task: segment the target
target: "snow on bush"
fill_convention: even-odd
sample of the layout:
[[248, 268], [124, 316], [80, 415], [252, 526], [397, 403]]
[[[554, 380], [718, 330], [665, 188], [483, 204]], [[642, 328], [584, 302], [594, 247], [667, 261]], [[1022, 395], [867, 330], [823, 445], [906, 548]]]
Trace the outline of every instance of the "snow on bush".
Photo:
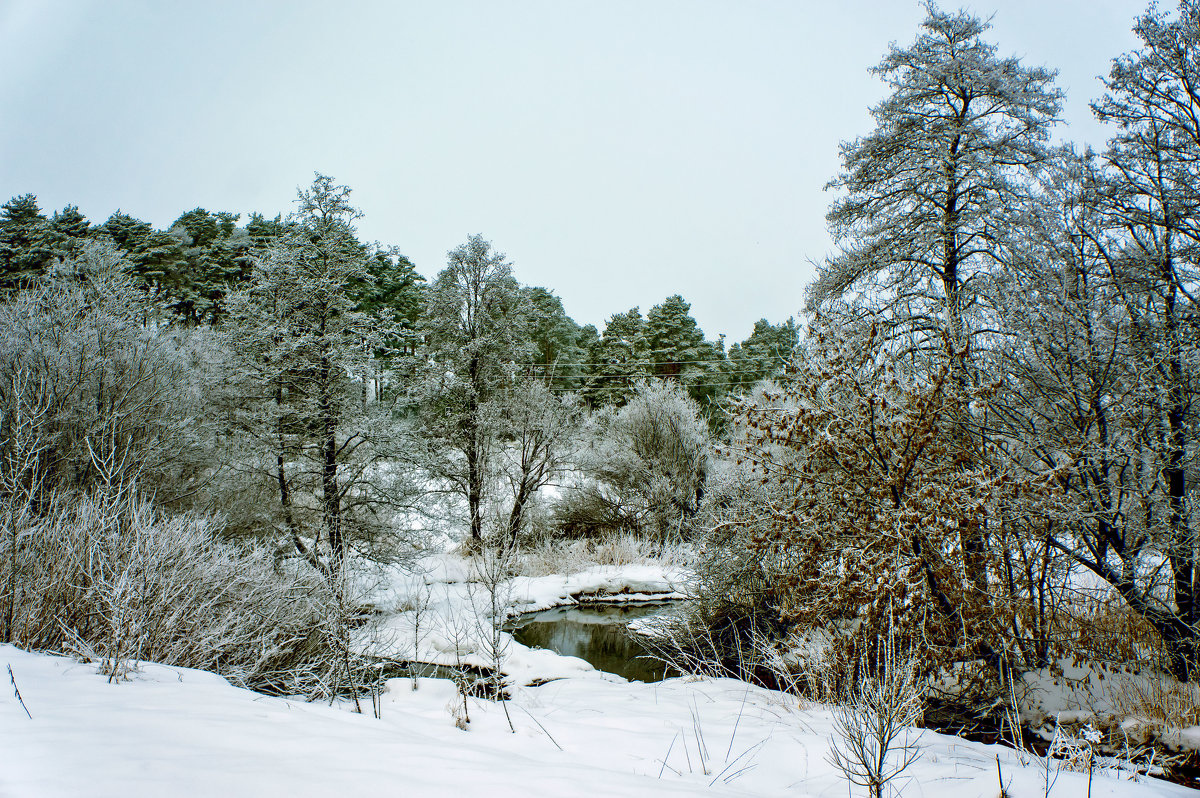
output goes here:
[[240, 685], [292, 693], [299, 675], [321, 670], [324, 619], [328, 616], [329, 592], [314, 573], [279, 571], [269, 549], [226, 542], [215, 537], [220, 525], [212, 518], [197, 515], [165, 516], [127, 489], [83, 495], [59, 495], [42, 515], [27, 518], [22, 529], [0, 541], [0, 559], [6, 564], [3, 591], [11, 615], [10, 640], [27, 648], [61, 650], [98, 662], [111, 679], [120, 679], [141, 660], [214, 671]]

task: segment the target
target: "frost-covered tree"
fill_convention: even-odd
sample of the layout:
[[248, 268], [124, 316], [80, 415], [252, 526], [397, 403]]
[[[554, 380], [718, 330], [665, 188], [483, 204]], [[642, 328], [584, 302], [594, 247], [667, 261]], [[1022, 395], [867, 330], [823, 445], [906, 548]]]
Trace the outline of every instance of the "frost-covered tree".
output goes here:
[[582, 412], [575, 394], [555, 391], [542, 381], [534, 378], [520, 378], [496, 397], [502, 443], [499, 456], [499, 468], [511, 491], [511, 501], [505, 533], [514, 544], [525, 525], [528, 508], [543, 487], [566, 474], [574, 465], [571, 460]]
[[[777, 618], [783, 625], [829, 640], [834, 650], [852, 659], [865, 645], [869, 650], [892, 629], [906, 641], [921, 641], [922, 665], [933, 670], [954, 662], [983, 659], [996, 668], [1003, 650], [1004, 599], [975, 589], [974, 573], [995, 571], [964, 543], [985, 523], [999, 482], [973, 438], [952, 434], [964, 399], [949, 376], [948, 362], [932, 375], [914, 370], [885, 346], [875, 330], [859, 331], [816, 320], [809, 334], [807, 355], [775, 387], [768, 385], [741, 403], [731, 421], [731, 455], [752, 470], [750, 500], [732, 498], [714, 508], [713, 529], [732, 545], [749, 549], [767, 566], [756, 598], [759, 613]], [[723, 557], [715, 544], [706, 556]]]
[[1110, 175], [1100, 199], [1107, 228], [1117, 237], [1103, 251], [1119, 293], [1139, 361], [1148, 366], [1146, 402], [1158, 432], [1151, 450], [1160, 458], [1161, 490], [1166, 502], [1165, 525], [1169, 532], [1160, 552], [1168, 559], [1175, 607], [1168, 624], [1156, 624], [1173, 651], [1173, 667], [1181, 678], [1193, 675], [1200, 659], [1200, 564], [1197, 539], [1189, 516], [1188, 464], [1197, 436], [1194, 416], [1197, 294], [1200, 252], [1200, 3], [1182, 0], [1175, 18], [1153, 7], [1138, 19], [1134, 29], [1142, 47], [1113, 61], [1103, 98], [1092, 105], [1097, 117], [1118, 127], [1107, 152]]
[[619, 531], [638, 531], [661, 538], [691, 534], [706, 484], [711, 458], [711, 435], [698, 406], [676, 382], [655, 380], [639, 383], [630, 401], [621, 408], [601, 410], [594, 419], [593, 441], [578, 457], [586, 480], [566, 495], [557, 510], [559, 523], [568, 533], [584, 535]]
[[[810, 289], [810, 302], [816, 306], [875, 281], [893, 302], [890, 315], [900, 331], [914, 335], [914, 345], [928, 347], [934, 359], [950, 352], [953, 378], [962, 388], [969, 384], [970, 328], [966, 318], [976, 301], [976, 275], [1003, 258], [1009, 232], [1027, 194], [1024, 181], [1046, 158], [1045, 138], [1059, 108], [1061, 93], [1052, 86], [1054, 72], [1024, 66], [1015, 58], [998, 58], [995, 45], [983, 40], [989, 24], [965, 12], [942, 12], [930, 1], [921, 33], [908, 48], [895, 45], [872, 72], [884, 80], [891, 93], [870, 111], [877, 125], [871, 135], [841, 144], [842, 173], [828, 185], [843, 192], [826, 217], [842, 251], [820, 267], [818, 279]], [[948, 350], [942, 343], [945, 336], [953, 343]]]
[[464, 244], [449, 252], [447, 267], [440, 272], [428, 290], [422, 329], [425, 340], [420, 359], [429, 366], [419, 398], [420, 418], [430, 446], [429, 468], [467, 502], [471, 541], [482, 541], [484, 518], [495, 477], [495, 456], [501, 428], [494, 397], [515, 379], [519, 365], [531, 361], [533, 347], [528, 332], [528, 303], [512, 274], [511, 264], [480, 235], [474, 235]]
[[56, 491], [86, 491], [98, 485], [136, 481], [161, 504], [177, 507], [188, 500], [206, 479], [211, 435], [203, 409], [204, 374], [193, 366], [195, 352], [188, 337], [147, 328], [143, 323], [145, 295], [127, 272], [128, 264], [108, 241], [89, 241], [62, 266], [63, 275], [42, 278], [10, 297], [0, 310], [0, 460], [23, 462], [18, 449], [35, 439], [37, 455], [28, 475], [40, 488], [35, 503], [42, 504]]
[[380, 438], [390, 428], [385, 418], [365, 418], [361, 389], [381, 333], [375, 320], [358, 310], [350, 290], [367, 275], [368, 252], [357, 240], [353, 223], [361, 213], [349, 204], [350, 189], [318, 174], [310, 188], [299, 192], [298, 207], [289, 219], [290, 223], [256, 264], [249, 285], [229, 298], [230, 319], [223, 329], [225, 341], [234, 355], [241, 392], [235, 414], [256, 445], [255, 472], [275, 483], [279, 517], [295, 551], [329, 579], [336, 577], [355, 537], [364, 542], [381, 526], [370, 522], [371, 513], [390, 504], [382, 475], [371, 465], [387, 453]]
[[[1004, 259], [1012, 229], [1020, 227], [1020, 210], [1029, 193], [1026, 182], [1047, 157], [1046, 137], [1060, 105], [1061, 92], [1052, 87], [1053, 71], [1024, 67], [1017, 58], [998, 59], [995, 46], [982, 39], [989, 24], [963, 11], [946, 13], [929, 1], [922, 31], [910, 47], [894, 46], [873, 72], [883, 78], [892, 92], [870, 112], [877, 122], [874, 133], [841, 146], [843, 172], [829, 185], [846, 193], [833, 204], [827, 218], [842, 250], [820, 268], [818, 279], [810, 288], [810, 304], [817, 308], [850, 292], [872, 288], [886, 307], [873, 321], [879, 333], [914, 360], [926, 360], [931, 373], [948, 361], [950, 378], [960, 393], [978, 383], [970, 350], [975, 326], [968, 318], [979, 302], [980, 276]], [[966, 528], [969, 561], [982, 561], [987, 538], [984, 528]], [[988, 588], [983, 572], [972, 572], [975, 588], [983, 594]], [[969, 426], [964, 418], [956, 434], [965, 434]]]
[[1156, 591], [1135, 574], [1144, 573], [1151, 542], [1142, 521], [1152, 499], [1153, 483], [1144, 467], [1146, 423], [1142, 402], [1143, 366], [1133, 350], [1129, 321], [1121, 307], [1119, 291], [1103, 252], [1109, 242], [1096, 201], [1103, 184], [1095, 157], [1063, 151], [1047, 173], [1043, 187], [1025, 207], [1030, 219], [1006, 269], [993, 275], [987, 292], [995, 340], [988, 348], [986, 370], [994, 376], [997, 389], [987, 397], [985, 421], [1000, 467], [1029, 489], [992, 509], [992, 531], [1003, 542], [996, 554], [1008, 561], [1002, 573], [1011, 593], [1025, 594], [1030, 602], [1012, 641], [1024, 663], [1039, 667], [1056, 655], [1053, 629], [1067, 617], [1061, 610], [1066, 568], [1083, 564], [1108, 580], [1111, 567], [1134, 577], [1117, 589], [1139, 606]]

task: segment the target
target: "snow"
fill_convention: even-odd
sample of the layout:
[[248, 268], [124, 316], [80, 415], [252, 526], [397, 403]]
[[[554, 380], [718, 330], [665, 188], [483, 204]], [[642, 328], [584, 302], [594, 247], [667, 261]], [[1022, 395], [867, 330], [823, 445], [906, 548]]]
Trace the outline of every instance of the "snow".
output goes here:
[[[826, 760], [831, 724], [829, 713], [821, 708], [800, 709], [793, 699], [732, 680], [672, 680], [656, 684], [627, 683], [615, 678], [566, 678], [534, 688], [516, 688], [509, 708], [517, 733], [510, 733], [500, 705], [469, 698], [470, 730], [455, 728], [448, 706], [459, 702], [451, 682], [424, 678], [415, 692], [407, 679], [390, 680], [379, 719], [335, 707], [257, 695], [204, 672], [145, 664], [129, 683], [111, 684], [90, 665], [0, 645], [0, 661], [8, 665], [32, 717], [28, 719], [11, 691], [0, 704], [0, 794], [9, 798], [72, 796], [299, 796], [371, 794], [529, 796], [846, 796], [846, 783]], [[925, 732], [922, 759], [903, 777], [904, 794], [932, 798], [994, 798], [998, 793], [996, 756], [1011, 798], [1043, 795], [1040, 768], [1020, 765], [1012, 751]], [[1157, 781], [1125, 782], [1101, 774], [1092, 780], [1093, 797], [1195, 796], [1191, 790]], [[1059, 772], [1050, 796], [1085, 795], [1086, 775]]]
[[[364, 645], [377, 654], [451, 667], [459, 660], [464, 664], [488, 668], [492, 665], [482, 638], [486, 636], [488, 621], [475, 622], [488, 602], [482, 588], [470, 585], [470, 563], [456, 556], [429, 557], [411, 572], [393, 571], [381, 580], [371, 602], [376, 606], [388, 608], [392, 611], [380, 628], [372, 630], [374, 638]], [[685, 599], [686, 572], [647, 563], [618, 566], [595, 566], [573, 574], [514, 578], [505, 590], [508, 617], [587, 602], [628, 602]], [[506, 633], [501, 635], [506, 653], [503, 670], [514, 684], [570, 677], [619, 678], [597, 672], [585, 661], [525, 647]], [[414, 597], [424, 594], [429, 602], [419, 631], [415, 619]]]
[[1182, 685], [1168, 674], [1151, 671], [1126, 672], [1116, 668], [1104, 668], [1092, 663], [1062, 658], [1053, 670], [1045, 668], [1023, 674], [1017, 689], [1023, 722], [1048, 741], [1053, 738], [1056, 725], [1096, 724], [1103, 729], [1117, 731], [1132, 745], [1143, 745], [1155, 741], [1173, 752], [1200, 753], [1200, 727], [1174, 728], [1149, 717], [1123, 714], [1121, 697], [1128, 698], [1130, 694], [1152, 696], [1156, 694], [1176, 693], [1175, 701], [1190, 702], [1196, 694], [1195, 686]]
[[[0, 666], [7, 665], [32, 718], [27, 717], [11, 687], [0, 696], [0, 797], [9, 798], [188, 796], [446, 795], [561, 796], [848, 796], [846, 781], [828, 760], [833, 718], [824, 706], [800, 706], [795, 698], [728, 679], [675, 679], [647, 685], [596, 671], [580, 660], [522, 647], [513, 641], [504, 669], [510, 676], [512, 733], [502, 705], [470, 697], [468, 729], [456, 728], [454, 714], [462, 700], [449, 680], [422, 678], [415, 692], [410, 679], [391, 679], [380, 701], [381, 717], [354, 714], [348, 708], [258, 695], [205, 672], [144, 663], [127, 682], [111, 684], [90, 664], [0, 645]], [[927, 732], [920, 738], [924, 756], [896, 782], [904, 795], [922, 798], [996, 798], [1002, 776], [1010, 798], [1043, 797], [1043, 768], [1013, 751]], [[403, 637], [412, 609], [397, 611], [383, 626], [398, 635], [388, 643], [400, 649], [419, 641], [421, 652], [445, 660], [453, 643], [464, 657], [480, 657], [475, 640], [453, 640], [446, 628], [473, 612], [464, 563], [443, 558], [416, 577], [394, 576], [376, 598], [397, 608], [413, 604], [409, 591], [427, 591], [431, 601], [429, 641]], [[515, 580], [513, 598], [516, 608], [544, 609], [600, 593], [660, 597], [680, 592], [679, 576], [651, 566], [624, 566], [565, 576]], [[1096, 798], [1195, 796], [1195, 791], [1147, 778], [1135, 783], [1098, 771], [1090, 788]], [[1087, 775], [1051, 770], [1051, 797], [1066, 798], [1087, 794]]]

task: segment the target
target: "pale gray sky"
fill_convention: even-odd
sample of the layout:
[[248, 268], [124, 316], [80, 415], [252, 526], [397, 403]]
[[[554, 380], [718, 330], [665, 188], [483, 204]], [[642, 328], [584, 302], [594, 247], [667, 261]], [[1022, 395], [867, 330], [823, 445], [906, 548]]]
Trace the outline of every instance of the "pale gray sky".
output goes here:
[[[670, 294], [683, 293], [708, 336], [742, 340], [760, 316], [776, 322], [798, 312], [816, 261], [833, 249], [823, 219], [831, 197], [822, 187], [838, 171], [837, 143], [870, 132], [869, 106], [882, 97], [882, 84], [867, 74], [892, 41], [910, 43], [924, 14], [916, 0], [725, 0], [331, 2], [0, 0], [0, 199], [35, 192], [47, 213], [73, 202], [96, 223], [118, 209], [162, 227], [188, 209], [289, 212], [297, 189], [319, 170], [354, 188], [362, 238], [399, 246], [428, 277], [444, 266], [445, 253], [478, 231], [509, 255], [520, 281], [553, 289], [577, 322], [596, 324], [636, 304], [644, 312]], [[1101, 148], [1106, 135], [1087, 111], [1113, 56], [1136, 46], [1129, 27], [1146, 4], [1131, 0], [971, 0], [964, 7], [994, 17], [991, 35], [1001, 54], [1060, 69], [1059, 85], [1068, 92], [1062, 135]]]

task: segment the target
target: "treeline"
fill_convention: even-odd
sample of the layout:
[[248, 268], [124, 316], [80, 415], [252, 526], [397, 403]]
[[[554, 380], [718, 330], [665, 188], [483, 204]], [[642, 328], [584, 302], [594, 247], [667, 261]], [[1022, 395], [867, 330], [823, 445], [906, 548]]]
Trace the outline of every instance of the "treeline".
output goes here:
[[[230, 295], [250, 283], [255, 261], [297, 225], [295, 219], [251, 213], [247, 223], [239, 225], [241, 214], [197, 208], [182, 214], [163, 231], [118, 210], [101, 224], [91, 224], [73, 204], [47, 217], [32, 193], [12, 198], [0, 208], [0, 290], [12, 292], [60, 269], [78, 254], [84, 241], [110, 241], [124, 257], [125, 269], [145, 294], [156, 324], [219, 327], [228, 317]], [[522, 325], [531, 345], [521, 364], [547, 380], [554, 389], [580, 391], [590, 406], [623, 405], [640, 379], [661, 378], [679, 381], [715, 420], [721, 398], [780, 371], [798, 340], [798, 331], [792, 319], [776, 325], [760, 319], [749, 338], [726, 349], [723, 340], [707, 341], [682, 295], [673, 295], [643, 315], [637, 307], [611, 316], [602, 332], [592, 325], [581, 326], [567, 315], [558, 296], [544, 287], [523, 287]], [[416, 354], [427, 287], [425, 279], [396, 248], [371, 248], [356, 239], [355, 245], [365, 258], [363, 273], [344, 287], [355, 308], [382, 319], [393, 328], [380, 357]]]
[[[446, 266], [428, 283], [399, 252], [360, 242], [349, 189], [322, 175], [298, 194], [296, 212], [273, 221], [194, 209], [163, 232], [119, 213], [95, 227], [71, 207], [47, 219], [29, 194], [5, 203], [0, 219], [4, 291], [0, 309], [0, 641], [77, 652], [119, 675], [129, 659], [146, 658], [217, 670], [251, 686], [319, 695], [356, 689], [367, 654], [349, 644], [360, 615], [362, 569], [411, 557], [431, 534], [463, 539], [468, 551], [556, 534], [587, 536], [634, 532], [661, 540], [693, 536], [709, 466], [712, 430], [724, 423], [724, 398], [783, 368], [798, 338], [795, 323], [759, 323], [750, 339], [729, 349], [705, 339], [681, 296], [670, 297], [643, 317], [636, 308], [613, 316], [603, 332], [574, 323], [551, 291], [519, 284], [506, 257], [477, 235], [449, 252]], [[562, 488], [556, 498], [541, 491], [552, 483]]]

